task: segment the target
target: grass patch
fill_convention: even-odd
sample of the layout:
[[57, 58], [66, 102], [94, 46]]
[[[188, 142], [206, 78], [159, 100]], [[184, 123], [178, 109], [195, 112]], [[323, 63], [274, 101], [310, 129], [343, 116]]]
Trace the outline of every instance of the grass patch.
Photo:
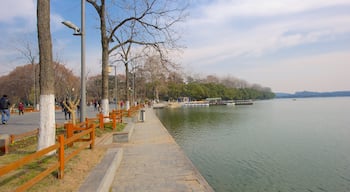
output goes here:
[[125, 127], [126, 124], [122, 123], [117, 123], [117, 126], [115, 130], [113, 130], [112, 123], [105, 123], [104, 129], [103, 130], [98, 128], [96, 130], [95, 134], [98, 138], [99, 137], [106, 133], [114, 132], [118, 132], [122, 131]]

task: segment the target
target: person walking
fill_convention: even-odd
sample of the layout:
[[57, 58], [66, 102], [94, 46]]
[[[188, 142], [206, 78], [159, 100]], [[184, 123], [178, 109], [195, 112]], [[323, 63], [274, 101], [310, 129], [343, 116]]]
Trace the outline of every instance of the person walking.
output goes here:
[[64, 110], [65, 120], [70, 120], [71, 118], [71, 113], [67, 107], [64, 107]]
[[20, 115], [24, 115], [24, 105], [21, 101], [18, 105], [19, 116]]
[[2, 124], [6, 124], [10, 118], [10, 113], [9, 108], [11, 104], [6, 94], [4, 94], [2, 98], [0, 100], [0, 107], [2, 118]]
[[67, 97], [65, 101], [62, 101], [62, 105], [64, 114], [65, 116], [65, 120], [71, 119], [71, 112], [68, 108], [70, 102], [68, 98]]

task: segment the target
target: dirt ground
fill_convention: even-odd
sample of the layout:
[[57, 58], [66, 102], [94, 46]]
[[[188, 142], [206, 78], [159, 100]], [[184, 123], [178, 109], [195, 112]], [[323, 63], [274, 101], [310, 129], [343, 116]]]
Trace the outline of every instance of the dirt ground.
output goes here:
[[[94, 149], [86, 149], [82, 150], [79, 154], [71, 159], [65, 164], [64, 175], [63, 179], [57, 179], [57, 172], [49, 175], [27, 190], [29, 192], [49, 191], [52, 192], [73, 192], [78, 191], [80, 187], [88, 176], [92, 169], [103, 159], [104, 155], [107, 150], [107, 146], [95, 146]], [[7, 192], [14, 191], [18, 184], [13, 184], [5, 178], [0, 179], [0, 192]], [[20, 173], [14, 173], [14, 177], [21, 177]], [[29, 174], [24, 172], [21, 174]]]
[[54, 180], [52, 184], [45, 183], [41, 185], [38, 184], [28, 191], [41, 191], [64, 192], [69, 192], [78, 191], [79, 188], [83, 183], [88, 176], [90, 172], [102, 159], [107, 149], [108, 148], [96, 146], [95, 148], [91, 150], [87, 149], [82, 151], [78, 157], [72, 159], [67, 165], [65, 169], [65, 174], [63, 179], [59, 180], [58, 179]]

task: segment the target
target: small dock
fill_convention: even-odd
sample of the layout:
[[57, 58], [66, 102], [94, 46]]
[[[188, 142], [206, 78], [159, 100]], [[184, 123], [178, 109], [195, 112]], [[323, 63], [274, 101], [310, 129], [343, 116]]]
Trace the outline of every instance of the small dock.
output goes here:
[[236, 100], [234, 101], [235, 105], [253, 105], [253, 101], [251, 100]]

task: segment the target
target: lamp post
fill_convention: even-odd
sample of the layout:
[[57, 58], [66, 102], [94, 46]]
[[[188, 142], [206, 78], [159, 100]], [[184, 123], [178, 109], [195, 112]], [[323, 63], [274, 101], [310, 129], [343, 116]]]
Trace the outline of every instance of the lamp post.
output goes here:
[[134, 71], [133, 76], [133, 98], [132, 96], [133, 102], [134, 107], [136, 102], [136, 100], [135, 102], [136, 98], [136, 94], [135, 85], [135, 81], [136, 71]]
[[136, 78], [136, 74], [138, 67], [139, 66], [133, 66], [132, 71], [134, 71], [130, 74], [134, 75], [131, 77], [133, 78], [132, 81], [133, 79], [132, 84], [132, 91], [133, 89], [132, 95], [133, 93], [132, 97], [133, 105], [135, 105], [136, 101], [136, 81], [135, 83]]
[[62, 23], [68, 27], [74, 30], [74, 31], [73, 35], [77, 35], [81, 36], [81, 88], [80, 115], [80, 122], [84, 122], [85, 121], [86, 103], [86, 81], [85, 77], [86, 72], [85, 65], [85, 0], [81, 0], [81, 29], [72, 23], [68, 21], [63, 21]]
[[35, 110], [37, 110], [36, 101], [36, 75], [35, 66], [34, 62], [32, 62], [33, 72], [34, 86], [34, 95], [33, 106]]
[[114, 72], [115, 72], [114, 77], [115, 83], [114, 92], [115, 106], [116, 111], [118, 108], [117, 91], [117, 74], [116, 67], [118, 66], [114, 65], [109, 65], [110, 67], [114, 67]]

